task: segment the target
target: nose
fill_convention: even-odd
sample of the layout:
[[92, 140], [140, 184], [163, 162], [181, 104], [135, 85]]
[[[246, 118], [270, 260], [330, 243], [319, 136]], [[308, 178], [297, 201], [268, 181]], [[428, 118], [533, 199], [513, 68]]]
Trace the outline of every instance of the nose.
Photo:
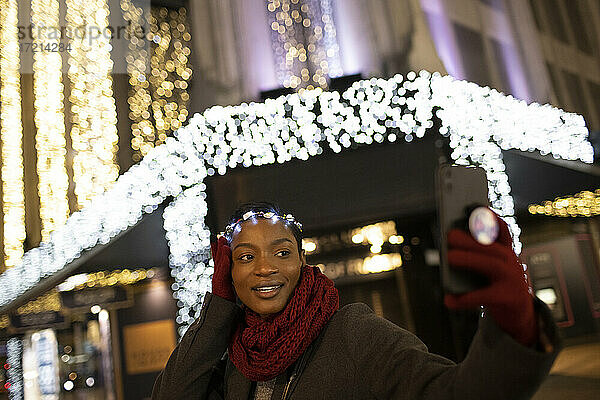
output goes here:
[[278, 272], [278, 270], [277, 266], [273, 265], [266, 257], [263, 256], [258, 259], [255, 267], [254, 272], [257, 276], [268, 276]]

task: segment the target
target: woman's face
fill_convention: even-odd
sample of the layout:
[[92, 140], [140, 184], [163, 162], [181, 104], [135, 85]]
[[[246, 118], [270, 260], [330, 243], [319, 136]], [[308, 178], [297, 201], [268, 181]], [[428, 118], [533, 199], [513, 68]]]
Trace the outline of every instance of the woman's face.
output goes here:
[[239, 298], [245, 305], [264, 318], [270, 315], [278, 313], [284, 309], [298, 282], [301, 269], [305, 262], [303, 251], [300, 255], [297, 242], [291, 230], [280, 220], [258, 218], [243, 222], [233, 237], [231, 244], [232, 254], [232, 276], [234, 287]]

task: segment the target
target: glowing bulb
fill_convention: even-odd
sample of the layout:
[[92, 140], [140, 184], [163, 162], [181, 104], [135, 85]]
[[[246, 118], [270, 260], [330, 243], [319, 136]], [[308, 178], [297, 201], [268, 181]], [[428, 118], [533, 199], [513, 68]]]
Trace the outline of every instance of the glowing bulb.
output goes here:
[[109, 314], [107, 310], [103, 309], [99, 312], [98, 316], [99, 320], [99, 321], [108, 322], [109, 320]]
[[303, 240], [303, 246], [304, 250], [308, 253], [314, 252], [316, 250], [317, 246], [315, 242], [306, 240]]
[[359, 244], [363, 242], [364, 241], [364, 237], [361, 233], [357, 233], [352, 236], [352, 242], [356, 244]]
[[545, 303], [550, 306], [556, 304], [557, 300], [557, 296], [555, 290], [552, 288], [543, 288], [545, 289], [536, 290], [535, 295], [541, 300]]
[[370, 247], [371, 254], [372, 253], [380, 253], [382, 249], [381, 245], [375, 245], [375, 244]]
[[359, 271], [362, 274], [378, 273], [391, 270], [402, 265], [400, 260], [399, 255], [393, 254], [385, 254], [383, 255], [377, 255], [370, 257], [365, 258], [361, 267]]
[[397, 235], [393, 235], [389, 237], [388, 240], [390, 244], [401, 244], [405, 241], [404, 240], [403, 236]]

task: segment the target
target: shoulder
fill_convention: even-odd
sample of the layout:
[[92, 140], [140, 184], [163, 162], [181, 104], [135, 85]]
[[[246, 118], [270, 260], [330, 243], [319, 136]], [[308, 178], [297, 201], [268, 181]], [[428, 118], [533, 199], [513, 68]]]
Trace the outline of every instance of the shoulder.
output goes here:
[[333, 330], [339, 333], [339, 331], [346, 332], [350, 330], [354, 330], [358, 327], [364, 324], [369, 324], [375, 315], [371, 309], [366, 304], [360, 303], [352, 303], [344, 306], [337, 311], [330, 320], [328, 330]]
[[404, 329], [384, 318], [377, 316], [366, 304], [360, 303], [354, 303], [345, 306], [338, 310], [331, 319], [329, 329], [335, 334], [346, 339], [347, 346], [370, 344], [386, 342], [394, 342], [403, 346], [415, 346], [426, 350], [426, 348], [420, 340], [410, 332]]
[[320, 352], [320, 356], [330, 362], [334, 358], [341, 361], [340, 365], [346, 365], [347, 371], [354, 371], [355, 376], [376, 376], [381, 373], [382, 369], [395, 370], [402, 368], [423, 357], [427, 352], [427, 348], [415, 335], [384, 318], [377, 316], [366, 304], [350, 304], [339, 309], [331, 319], [324, 333]]
[[377, 316], [370, 307], [363, 303], [353, 303], [344, 306], [335, 313], [331, 320], [331, 325], [334, 325], [348, 329], [359, 329], [363, 327], [366, 327], [370, 329], [377, 328], [390, 331], [405, 332], [409, 332], [384, 318]]
[[363, 303], [353, 303], [344, 306], [337, 311], [332, 318], [332, 321], [337, 320], [344, 321], [349, 319], [362, 318], [370, 314], [375, 314], [370, 307]]

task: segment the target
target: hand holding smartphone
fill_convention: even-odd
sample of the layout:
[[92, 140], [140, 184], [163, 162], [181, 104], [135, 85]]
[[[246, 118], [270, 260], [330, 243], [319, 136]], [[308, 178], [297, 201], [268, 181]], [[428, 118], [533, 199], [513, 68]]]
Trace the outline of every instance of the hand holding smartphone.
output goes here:
[[[476, 167], [455, 166], [443, 163], [438, 169], [436, 179], [436, 196], [441, 234], [441, 271], [442, 285], [447, 293], [458, 294], [469, 292], [486, 285], [488, 279], [473, 272], [453, 269], [448, 265], [447, 256], [447, 235], [450, 230], [456, 228], [465, 230], [469, 233], [469, 216], [476, 208], [488, 206], [488, 190], [486, 174], [482, 168]], [[478, 218], [472, 219], [471, 226], [481, 225], [481, 220], [485, 221], [485, 215], [481, 214]], [[482, 232], [485, 240], [490, 236], [488, 232]], [[475, 238], [482, 243], [479, 238]]]

